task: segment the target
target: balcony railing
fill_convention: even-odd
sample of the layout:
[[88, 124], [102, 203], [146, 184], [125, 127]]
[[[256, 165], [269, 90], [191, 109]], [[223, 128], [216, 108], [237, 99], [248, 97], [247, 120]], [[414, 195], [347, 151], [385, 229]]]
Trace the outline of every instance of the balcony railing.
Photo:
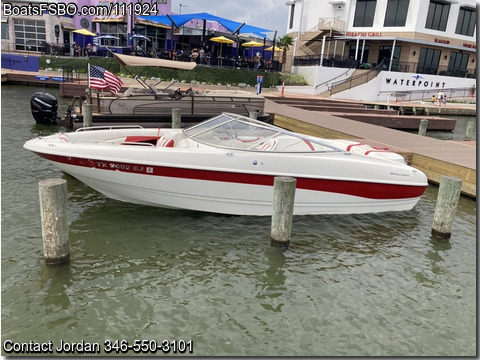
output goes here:
[[318, 30], [322, 31], [325, 30], [332, 30], [338, 32], [344, 33], [346, 28], [345, 20], [344, 22], [343, 20], [336, 18], [319, 18], [318, 26]]
[[[332, 56], [332, 54], [325, 54], [322, 61], [321, 55], [296, 56], [293, 61], [293, 66], [318, 66], [344, 68], [355, 68], [368, 70], [376, 68], [378, 64], [365, 62], [361, 63], [356, 59], [336, 56]], [[448, 76], [459, 77], [474, 77], [476, 72], [466, 69], [453, 69], [446, 66], [426, 66], [413, 62], [402, 62], [394, 61], [391, 66], [391, 71], [402, 72]], [[389, 64], [388, 60], [383, 64], [381, 70], [385, 71], [389, 70]]]

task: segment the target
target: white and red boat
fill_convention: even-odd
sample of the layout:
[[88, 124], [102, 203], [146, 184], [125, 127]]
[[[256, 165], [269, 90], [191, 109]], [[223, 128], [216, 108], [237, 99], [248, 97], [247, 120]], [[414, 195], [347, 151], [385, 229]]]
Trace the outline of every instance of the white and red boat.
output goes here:
[[372, 151], [367, 155], [356, 154], [341, 148], [346, 146], [344, 141], [327, 140], [295, 133], [236, 114], [224, 113], [186, 129], [126, 127], [95, 127], [33, 139], [25, 143], [25, 148], [50, 161], [60, 169], [111, 198], [132, 203], [172, 208], [241, 215], [271, 215], [272, 209], [274, 177], [279, 176], [293, 177], [297, 179], [294, 214], [342, 214], [410, 210], [416, 205], [427, 185], [427, 178], [422, 172], [397, 159], [400, 155], [383, 151]]

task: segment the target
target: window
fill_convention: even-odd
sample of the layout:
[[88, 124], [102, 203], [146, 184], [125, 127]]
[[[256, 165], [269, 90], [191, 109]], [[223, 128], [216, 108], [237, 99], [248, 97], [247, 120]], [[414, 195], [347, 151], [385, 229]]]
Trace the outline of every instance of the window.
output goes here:
[[460, 10], [455, 33], [468, 36], [473, 36], [475, 28], [476, 22], [476, 11], [468, 8], [460, 8]]
[[[368, 60], [370, 46], [366, 44], [363, 48], [361, 44], [360, 47], [359, 45], [358, 52], [357, 51], [356, 45], [351, 45], [350, 47], [349, 54], [349, 58], [355, 58], [355, 54], [357, 54], [357, 60], [358, 58], [360, 64], [367, 62]], [[363, 58], [362, 55], [362, 50], [363, 52]]]
[[380, 63], [385, 59], [387, 65], [388, 65], [391, 58], [392, 58], [392, 70], [398, 67], [400, 55], [401, 53], [401, 46], [397, 46], [394, 48], [393, 59], [392, 56], [392, 46], [380, 46], [379, 51], [377, 62]]
[[121, 23], [111, 22], [109, 23], [100, 23], [100, 35], [110, 34], [118, 38], [118, 40], [107, 40], [101, 39], [99, 40], [101, 45], [113, 46], [126, 47], [127, 45], [127, 23]]
[[353, 27], [369, 27], [373, 26], [374, 16], [376, 5], [376, 0], [357, 0], [356, 6]]
[[293, 28], [294, 16], [295, 8], [295, 4], [293, 4], [291, 5], [290, 14], [289, 29]]
[[409, 5], [409, 0], [389, 0], [388, 3], [385, 18], [384, 25], [385, 27], [390, 26], [395, 26], [399, 27], [401, 26], [405, 26]]
[[137, 24], [137, 29], [136, 33], [144, 35], [148, 37], [151, 41], [147, 43], [147, 48], [153, 47], [151, 48], [158, 50], [166, 50], [166, 29], [152, 26], [138, 26]]
[[417, 67], [417, 73], [430, 74], [436, 74], [438, 70], [438, 65], [440, 60], [441, 50], [425, 48], [421, 48], [420, 51], [419, 59]]
[[1, 22], [1, 39], [5, 40], [9, 40], [9, 31], [7, 19], [2, 17]]
[[450, 54], [450, 58], [448, 68], [448, 74], [452, 76], [460, 77], [464, 77], [467, 71], [467, 65], [469, 57], [469, 54], [465, 53], [457, 53], [453, 52]]
[[44, 48], [46, 41], [45, 21], [41, 20], [18, 19], [14, 19], [15, 45], [15, 49], [21, 51], [26, 51], [41, 52]]
[[429, 29], [444, 31], [446, 30], [450, 8], [450, 4], [447, 4], [431, 0], [429, 6], [426, 23], [425, 27]]

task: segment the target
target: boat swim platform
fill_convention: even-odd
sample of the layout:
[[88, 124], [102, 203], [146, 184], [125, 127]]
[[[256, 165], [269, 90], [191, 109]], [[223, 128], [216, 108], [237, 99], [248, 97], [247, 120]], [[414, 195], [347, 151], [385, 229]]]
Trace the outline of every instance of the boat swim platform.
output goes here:
[[345, 139], [362, 142], [374, 147], [384, 148], [402, 155], [410, 165], [424, 172], [431, 183], [439, 184], [442, 176], [445, 175], [463, 179], [461, 193], [476, 199], [476, 141], [465, 142], [441, 140], [384, 127], [335, 116], [322, 112], [312, 111], [277, 103], [267, 98], [264, 110], [272, 115], [274, 124], [280, 127], [309, 135], [333, 139]]

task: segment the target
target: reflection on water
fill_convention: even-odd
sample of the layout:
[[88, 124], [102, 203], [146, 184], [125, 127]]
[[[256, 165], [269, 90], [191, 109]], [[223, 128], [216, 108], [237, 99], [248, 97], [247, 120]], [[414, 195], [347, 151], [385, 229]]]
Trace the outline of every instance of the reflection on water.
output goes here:
[[[254, 355], [287, 356], [472, 356], [476, 350], [476, 201], [461, 196], [450, 241], [435, 240], [430, 233], [438, 187], [430, 185], [415, 209], [407, 212], [337, 216], [300, 216], [294, 218], [291, 243], [288, 250], [270, 247], [270, 218], [220, 215], [137, 206], [108, 199], [21, 148], [26, 139], [59, 130], [34, 124], [27, 108], [18, 109], [18, 101], [28, 101], [35, 88], [2, 87], [2, 338], [17, 341], [53, 341], [57, 347], [61, 340], [75, 342], [82, 340], [103, 343], [105, 339], [194, 340], [194, 356], [243, 356]], [[69, 264], [57, 267], [46, 266], [43, 261], [38, 194], [38, 181], [53, 177], [67, 178], [71, 259]]]

